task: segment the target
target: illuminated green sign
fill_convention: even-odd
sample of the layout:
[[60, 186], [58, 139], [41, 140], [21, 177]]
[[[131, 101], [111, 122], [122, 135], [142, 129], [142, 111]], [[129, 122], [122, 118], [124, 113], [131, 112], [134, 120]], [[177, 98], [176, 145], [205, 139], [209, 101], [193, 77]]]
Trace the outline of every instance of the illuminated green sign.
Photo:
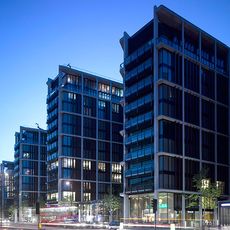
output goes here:
[[163, 204], [159, 204], [159, 208], [162, 209], [166, 209], [168, 207], [167, 204], [168, 203], [161, 203]]

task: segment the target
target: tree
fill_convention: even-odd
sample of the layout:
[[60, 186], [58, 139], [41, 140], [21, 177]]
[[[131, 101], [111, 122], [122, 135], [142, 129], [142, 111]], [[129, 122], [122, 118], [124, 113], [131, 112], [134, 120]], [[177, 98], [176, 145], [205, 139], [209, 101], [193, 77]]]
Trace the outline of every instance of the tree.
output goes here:
[[102, 206], [104, 207], [105, 211], [109, 212], [109, 221], [112, 221], [113, 217], [113, 213], [119, 210], [121, 206], [121, 198], [117, 196], [113, 195], [106, 195], [102, 201]]
[[203, 213], [203, 220], [205, 220], [205, 210], [208, 209], [216, 209], [218, 206], [218, 199], [221, 195], [223, 192], [223, 183], [216, 183], [218, 182], [211, 183], [211, 182], [210, 178], [206, 175], [208, 175], [208, 170], [203, 168], [200, 172], [193, 177], [193, 187], [195, 188], [197, 193], [189, 195], [188, 198], [190, 202], [188, 206], [189, 207], [199, 206], [199, 202], [201, 202]]

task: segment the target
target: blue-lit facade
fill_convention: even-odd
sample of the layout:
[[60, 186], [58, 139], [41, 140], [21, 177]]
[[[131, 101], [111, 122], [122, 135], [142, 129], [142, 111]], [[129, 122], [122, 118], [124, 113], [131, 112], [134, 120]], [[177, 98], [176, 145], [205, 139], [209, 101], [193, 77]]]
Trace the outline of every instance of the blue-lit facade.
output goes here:
[[14, 203], [16, 210], [15, 221], [26, 222], [36, 222], [35, 207], [37, 201], [41, 202], [41, 206], [45, 205], [46, 199], [47, 177], [47, 166], [46, 162], [47, 156], [47, 148], [46, 144], [47, 138], [47, 131], [40, 128], [33, 128], [20, 126], [20, 131], [15, 133], [14, 160], [14, 174], [15, 192]]
[[[124, 80], [124, 137], [125, 142], [124, 153], [124, 217], [130, 221], [152, 222], [154, 217], [151, 206], [151, 200], [154, 196], [158, 201], [157, 222], [162, 223], [168, 223], [173, 222], [184, 225], [192, 226], [199, 225], [202, 218], [201, 206], [188, 209], [188, 201], [185, 197], [194, 191], [192, 180], [193, 176], [199, 172], [201, 168], [209, 168], [209, 177], [212, 182], [216, 181], [224, 187], [222, 199], [228, 198], [230, 192], [228, 175], [230, 162], [229, 139], [229, 47], [163, 6], [154, 7], [154, 15], [153, 19], [133, 35], [129, 36], [126, 31], [120, 41], [124, 54], [124, 61], [121, 65], [120, 71]], [[212, 219], [214, 215], [214, 210], [207, 210], [208, 215]]]
[[2, 220], [12, 220], [13, 218], [13, 214], [10, 209], [12, 209], [14, 204], [14, 162], [8, 161], [2, 161], [2, 163], [0, 163], [0, 211], [1, 211], [0, 215]]
[[122, 167], [120, 163], [123, 159], [123, 139], [120, 133], [123, 129], [123, 109], [120, 103], [123, 97], [123, 88], [122, 84], [117, 82], [64, 66], [59, 66], [59, 75], [53, 79], [49, 79], [47, 83], [48, 87], [47, 108], [48, 118], [47, 116], [48, 134], [47, 139], [48, 143], [47, 147], [48, 153], [48, 186], [47, 201], [52, 205], [61, 205], [66, 202], [70, 202], [78, 209], [78, 221], [85, 221], [96, 215], [95, 212], [96, 203], [104, 198], [106, 194], [113, 194], [118, 195], [122, 190]]

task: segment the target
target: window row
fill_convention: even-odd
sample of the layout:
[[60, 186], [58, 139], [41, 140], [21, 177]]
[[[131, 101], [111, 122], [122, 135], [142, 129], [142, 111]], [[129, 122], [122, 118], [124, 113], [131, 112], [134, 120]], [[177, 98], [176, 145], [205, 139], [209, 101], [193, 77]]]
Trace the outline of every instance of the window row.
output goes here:
[[[174, 153], [175, 154], [182, 155], [183, 140], [182, 139], [182, 125], [177, 123], [164, 120], [159, 120], [159, 151], [162, 152]], [[191, 157], [193, 158], [200, 159], [200, 130], [196, 128], [185, 126], [185, 135], [184, 140], [185, 152], [185, 156]], [[201, 141], [202, 141], [201, 149], [202, 153], [201, 156], [203, 160], [215, 162], [215, 134], [211, 132], [202, 131]], [[224, 164], [228, 164], [229, 158], [228, 154], [229, 148], [228, 137], [223, 136], [221, 135], [217, 135], [217, 157], [216, 162]]]
[[[208, 70], [202, 67], [200, 72], [200, 66], [191, 61], [185, 59], [184, 64], [184, 87], [197, 93], [201, 92], [201, 94], [212, 99], [215, 99], [215, 72], [211, 70]], [[160, 49], [159, 54], [159, 79], [163, 79], [174, 83], [182, 86], [182, 57], [165, 49]], [[217, 91], [216, 100], [224, 104], [228, 105], [229, 97], [229, 92], [228, 87], [229, 83], [229, 79], [220, 74], [217, 74], [216, 77]], [[200, 75], [201, 77], [201, 87], [200, 84]]]

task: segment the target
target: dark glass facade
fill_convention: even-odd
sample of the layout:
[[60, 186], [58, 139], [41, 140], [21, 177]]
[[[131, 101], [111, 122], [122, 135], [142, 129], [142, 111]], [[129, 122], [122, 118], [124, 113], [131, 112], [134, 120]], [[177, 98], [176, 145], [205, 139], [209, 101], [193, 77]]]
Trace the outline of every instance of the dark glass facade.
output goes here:
[[[15, 193], [14, 201], [17, 208], [18, 221], [31, 221], [35, 217], [31, 214], [28, 218], [28, 212], [32, 213], [32, 210], [35, 206], [37, 199], [41, 202], [46, 202], [47, 182], [47, 165], [46, 167], [47, 148], [46, 144], [47, 138], [47, 132], [44, 130], [39, 128], [37, 129], [25, 127], [20, 127], [20, 132], [15, 132], [14, 165]], [[56, 147], [54, 144], [51, 148], [51, 150]]]
[[1, 219], [4, 220], [11, 220], [11, 222], [14, 218], [12, 215], [11, 210], [14, 205], [14, 197], [15, 193], [14, 184], [14, 162], [8, 161], [2, 161], [2, 163], [0, 163], [0, 199], [1, 215]]
[[223, 174], [229, 175], [229, 48], [165, 7], [161, 5], [154, 8], [154, 18], [130, 37], [126, 32], [120, 41], [124, 54], [124, 61], [119, 68], [124, 80], [124, 115], [125, 139], [124, 157], [125, 163], [124, 200], [125, 218], [136, 218], [142, 222], [153, 222], [154, 215], [150, 202], [153, 197], [158, 199], [157, 221], [164, 223], [175, 222], [182, 225], [186, 219], [187, 226], [198, 227], [201, 223], [196, 220], [200, 219], [199, 207], [187, 207], [189, 202], [184, 194], [194, 193], [192, 178], [203, 168], [208, 169], [208, 176], [212, 182], [224, 185], [224, 195], [229, 195], [229, 183]]
[[[120, 103], [123, 96], [123, 89], [122, 84], [63, 66], [59, 66], [59, 75], [53, 80], [49, 79], [47, 83], [48, 87], [47, 107], [48, 117], [52, 117], [47, 120], [48, 126], [48, 189], [47, 198], [49, 204], [71, 201], [75, 206], [78, 203], [88, 205], [103, 198], [107, 194], [111, 193], [114, 188], [118, 188], [118, 193], [122, 192], [122, 168], [120, 163], [123, 159], [123, 140], [120, 132], [123, 128], [123, 109]], [[78, 211], [84, 213], [85, 205]]]

